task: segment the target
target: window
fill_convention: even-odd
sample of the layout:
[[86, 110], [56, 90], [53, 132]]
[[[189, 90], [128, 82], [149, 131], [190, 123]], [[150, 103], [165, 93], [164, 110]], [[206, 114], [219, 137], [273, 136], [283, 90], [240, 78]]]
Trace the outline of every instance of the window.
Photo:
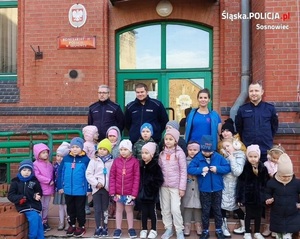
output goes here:
[[1, 28], [0, 35], [0, 80], [10, 79], [12, 78], [16, 79], [17, 69], [17, 42], [18, 24], [17, 26], [18, 16], [17, 1], [4, 1], [0, 0], [0, 30]]

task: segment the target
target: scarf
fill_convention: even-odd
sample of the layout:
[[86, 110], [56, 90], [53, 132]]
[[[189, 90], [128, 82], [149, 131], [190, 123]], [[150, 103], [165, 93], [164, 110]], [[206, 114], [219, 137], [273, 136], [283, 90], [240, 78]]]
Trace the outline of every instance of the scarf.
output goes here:
[[27, 182], [31, 180], [34, 175], [33, 176], [33, 172], [29, 177], [24, 177], [19, 173], [18, 172], [17, 177], [18, 177], [20, 181], [25, 182]]

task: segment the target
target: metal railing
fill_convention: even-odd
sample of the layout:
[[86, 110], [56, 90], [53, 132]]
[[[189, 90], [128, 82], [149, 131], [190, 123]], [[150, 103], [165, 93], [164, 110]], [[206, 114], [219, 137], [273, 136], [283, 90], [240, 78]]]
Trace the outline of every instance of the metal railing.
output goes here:
[[74, 136], [82, 137], [82, 132], [79, 130], [65, 130], [49, 131], [43, 130], [41, 131], [17, 132], [0, 132], [0, 164], [6, 164], [6, 182], [10, 182], [11, 176], [11, 164], [15, 163], [19, 163], [25, 159], [30, 159], [34, 160], [33, 149], [33, 145], [39, 143], [44, 143], [49, 147], [50, 151], [49, 158], [51, 162], [56, 153], [56, 148], [64, 141], [70, 142], [70, 141]]

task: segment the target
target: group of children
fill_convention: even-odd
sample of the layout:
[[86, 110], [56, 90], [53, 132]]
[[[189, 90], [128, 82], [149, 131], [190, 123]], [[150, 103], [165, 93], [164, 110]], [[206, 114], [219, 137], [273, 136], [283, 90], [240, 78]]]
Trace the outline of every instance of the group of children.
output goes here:
[[[85, 141], [78, 137], [73, 138], [70, 143], [64, 142], [57, 149], [55, 165], [51, 164], [49, 157], [50, 149], [44, 144], [36, 144], [33, 149], [36, 162], [29, 160], [21, 161], [18, 176], [12, 180], [8, 198], [15, 204], [18, 211], [25, 214], [29, 222], [29, 238], [44, 238], [44, 232], [50, 230], [47, 219], [51, 197], [54, 193], [53, 204], [59, 204], [59, 221], [58, 230], [66, 229], [66, 236], [81, 237], [85, 232], [87, 194], [92, 194], [96, 227], [94, 237], [108, 237], [108, 206], [115, 207], [116, 228], [112, 237], [117, 239], [121, 237], [123, 212], [125, 209], [129, 238], [136, 238], [137, 234], [133, 226], [134, 207], [136, 204], [141, 212], [142, 227], [138, 237], [154, 239], [158, 236], [156, 225], [157, 220], [156, 207], [159, 202], [165, 231], [160, 238], [167, 239], [173, 236], [175, 230], [177, 239], [182, 239], [190, 234], [192, 219], [200, 239], [209, 239], [209, 218], [212, 211], [215, 222], [215, 233], [218, 239], [231, 236], [227, 226], [226, 211], [234, 211], [240, 220], [240, 227], [233, 231], [238, 234], [244, 234], [244, 239], [252, 239], [250, 225], [250, 221], [254, 218], [254, 239], [264, 239], [260, 231], [261, 217], [265, 208], [265, 217], [267, 229], [276, 232], [276, 238], [291, 239], [291, 233], [299, 231], [300, 212], [299, 207], [300, 181], [294, 177], [292, 162], [281, 146], [275, 145], [269, 152], [269, 160], [263, 164], [260, 160], [260, 150], [258, 145], [251, 145], [246, 148], [235, 134], [230, 122], [223, 125], [218, 152], [214, 151], [211, 135], [204, 135], [199, 142], [182, 142], [179, 131], [179, 124], [175, 121], [168, 121], [161, 146], [152, 140], [153, 129], [150, 123], [143, 124], [140, 129], [141, 138], [133, 145], [128, 139], [121, 140], [120, 130], [114, 126], [108, 129], [106, 138], [97, 143], [98, 133], [96, 126], [86, 126], [83, 131]], [[151, 222], [151, 228], [148, 228], [148, 218]], [[245, 213], [240, 207], [245, 206]]]

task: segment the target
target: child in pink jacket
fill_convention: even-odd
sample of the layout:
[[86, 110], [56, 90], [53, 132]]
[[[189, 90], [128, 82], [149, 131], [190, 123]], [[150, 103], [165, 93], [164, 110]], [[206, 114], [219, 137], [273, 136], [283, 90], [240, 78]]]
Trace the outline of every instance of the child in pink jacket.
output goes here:
[[43, 193], [43, 197], [41, 198], [42, 208], [42, 218], [43, 222], [44, 232], [51, 230], [51, 229], [48, 223], [48, 217], [49, 205], [51, 197], [54, 193], [54, 170], [53, 166], [49, 160], [49, 158], [50, 150], [48, 146], [42, 143], [38, 143], [40, 144], [35, 144], [33, 147], [33, 151], [35, 159], [36, 159], [34, 163], [33, 162], [34, 168], [34, 173], [36, 177], [40, 183]]

